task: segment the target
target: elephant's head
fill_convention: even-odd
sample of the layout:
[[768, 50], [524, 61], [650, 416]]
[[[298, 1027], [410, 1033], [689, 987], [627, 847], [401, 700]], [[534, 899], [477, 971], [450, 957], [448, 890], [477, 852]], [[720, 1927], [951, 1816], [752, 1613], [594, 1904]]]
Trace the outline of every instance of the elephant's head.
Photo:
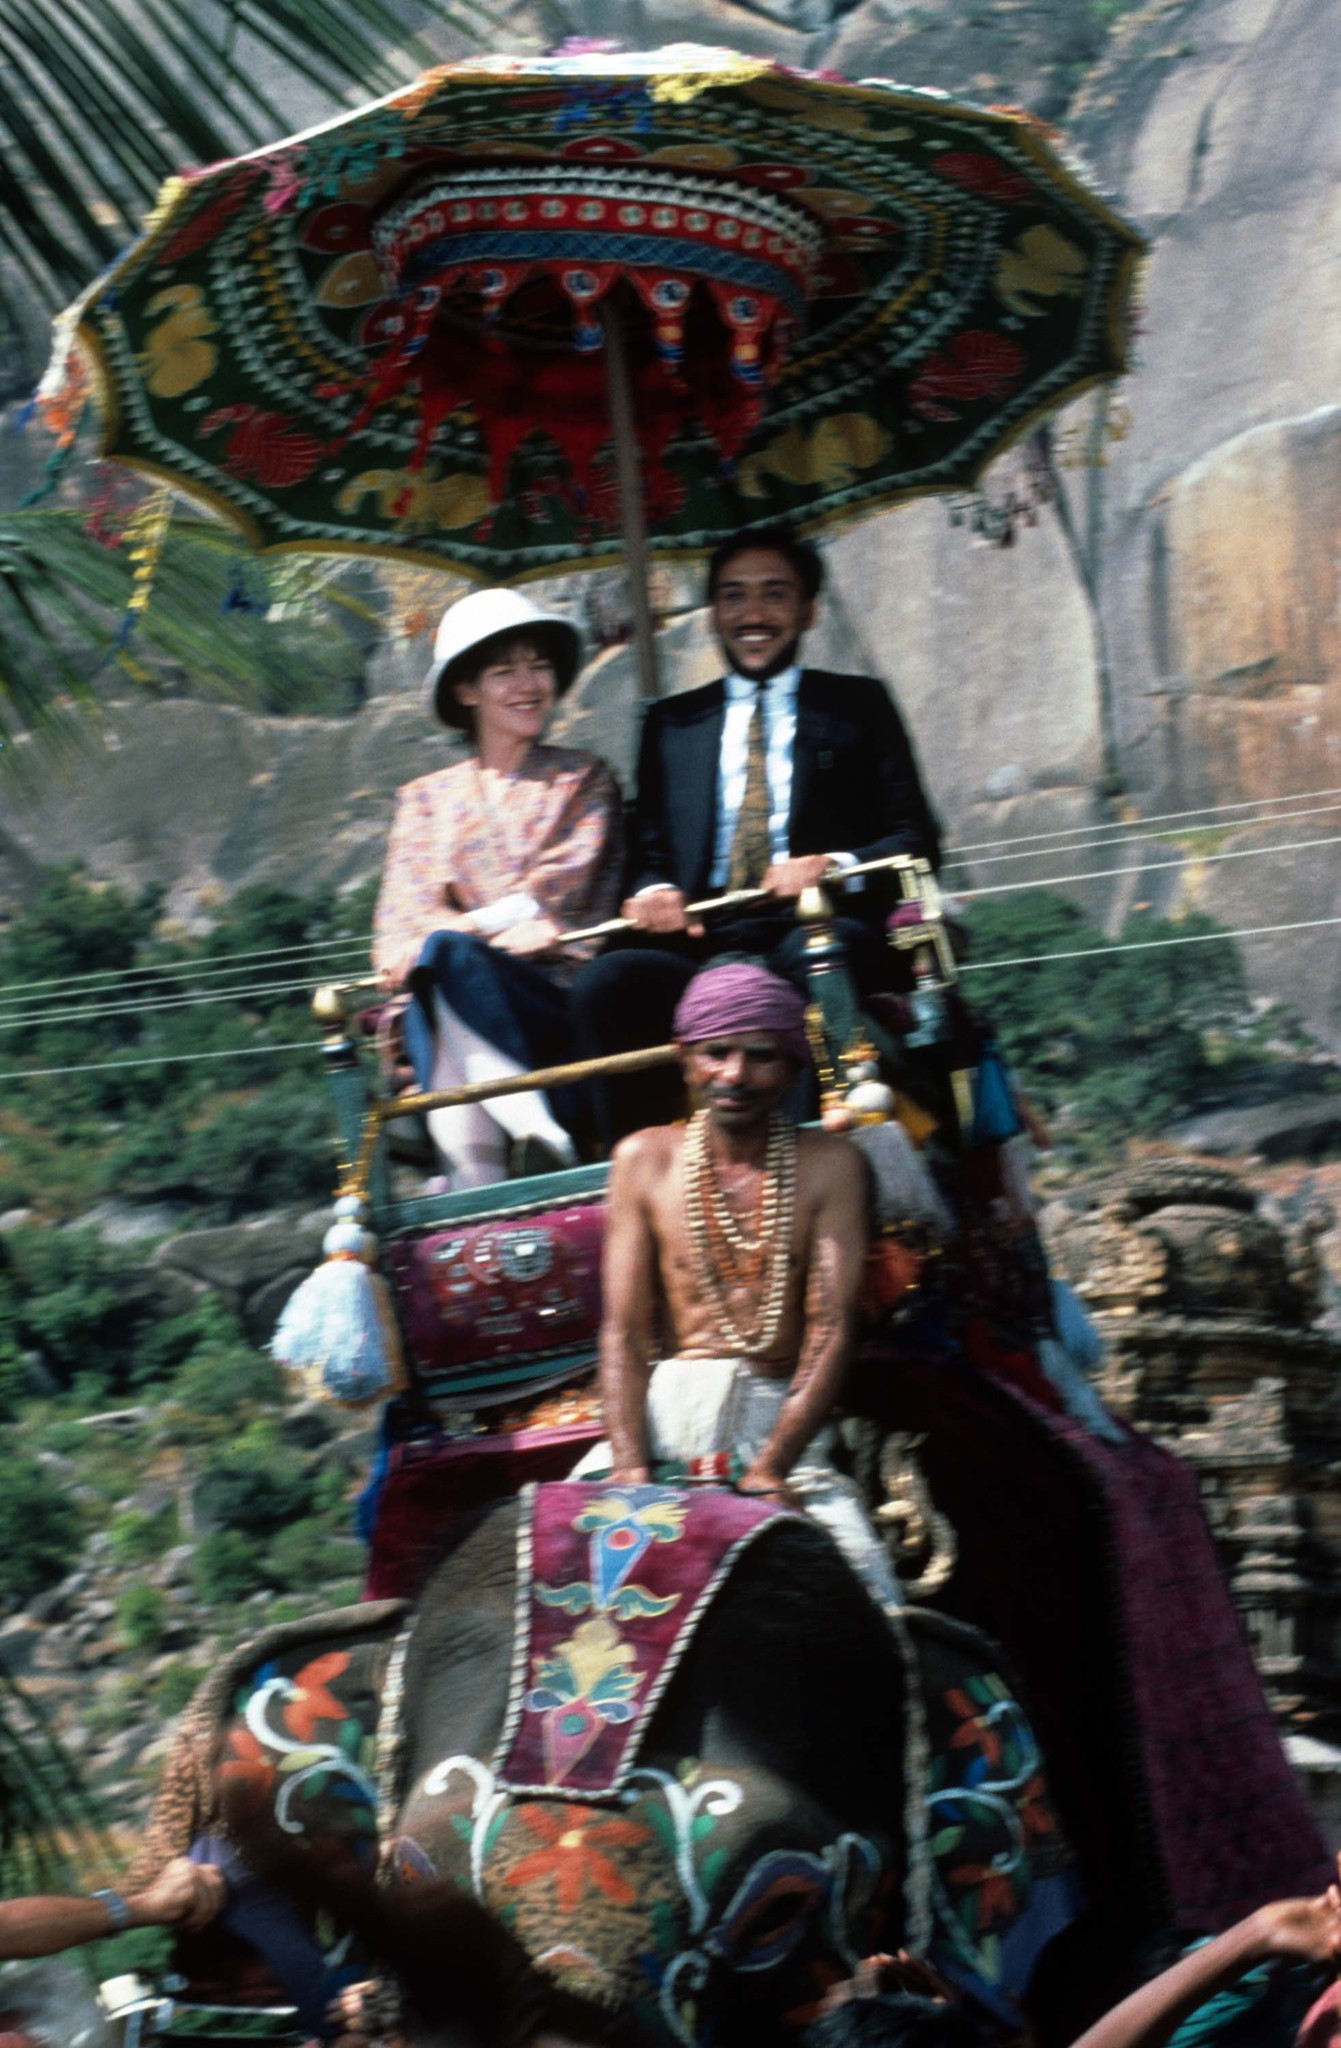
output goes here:
[[[379, 1851], [403, 1881], [436, 1877], [489, 1909], [529, 1958], [566, 1989], [610, 2012], [633, 2009], [660, 2042], [787, 2042], [827, 1988], [862, 1956], [904, 1940], [908, 1817], [930, 1821], [936, 1930], [931, 1959], [975, 1979], [1006, 2015], [1038, 1947], [1072, 1910], [1069, 1852], [1056, 1833], [1031, 1731], [983, 1640], [971, 1631], [919, 1616], [920, 1690], [913, 1724], [930, 1743], [904, 1745], [910, 1668], [888, 1623], [817, 1528], [788, 1518], [772, 1525], [710, 1593], [617, 1778], [602, 1791], [514, 1777], [507, 1738], [515, 1662], [537, 1712], [555, 1695], [555, 1739], [567, 1736], [559, 1656], [516, 1655], [518, 1507], [508, 1502], [478, 1519], [439, 1567], [413, 1619], [396, 1603], [367, 1606], [273, 1630], [226, 1661], [199, 1695], [160, 1793], [149, 1835], [156, 1856], [180, 1852], [216, 1825], [222, 1791], [264, 1815], [330, 1886], [325, 1910], [341, 1925], [338, 1877], [366, 1888]], [[619, 1717], [621, 1687], [585, 1687]], [[1027, 1912], [1039, 1925], [1024, 1942], [1004, 1940]], [[610, 1645], [595, 1632], [581, 1636], [582, 1651]], [[563, 1586], [565, 1609], [589, 1587]], [[643, 1566], [629, 1590], [645, 1601]]]
[[551, 1789], [505, 1790], [496, 1768], [513, 1656], [515, 1510], [503, 1509], [481, 1525], [442, 1566], [428, 1594], [404, 1670], [402, 1801], [392, 1859], [401, 1876], [445, 1876], [483, 1900], [560, 1983], [610, 2008], [635, 2007], [654, 2034], [667, 2041], [708, 2041], [740, 2007], [751, 2043], [785, 2038], [858, 1957], [899, 1936], [902, 1924], [902, 1664], [887, 1625], [823, 1536], [807, 1524], [780, 1523], [740, 1561], [701, 1619], [618, 1792], [599, 1797], [565, 1797]]
[[832, 1817], [766, 1768], [743, 1765], [713, 1770], [683, 1758], [673, 1771], [654, 1764], [636, 1769], [618, 1805], [500, 1793], [491, 1770], [471, 1757], [456, 1755], [429, 1772], [413, 1793], [391, 1853], [399, 1877], [446, 1876], [484, 1901], [541, 1967], [567, 1988], [611, 2009], [635, 2008], [656, 2035], [683, 2043], [708, 2039], [734, 2007], [748, 2016], [751, 2041], [766, 2041], [788, 2020], [800, 2023], [829, 1985], [883, 1940], [891, 1904], [890, 1852], [870, 1836], [836, 1828]]

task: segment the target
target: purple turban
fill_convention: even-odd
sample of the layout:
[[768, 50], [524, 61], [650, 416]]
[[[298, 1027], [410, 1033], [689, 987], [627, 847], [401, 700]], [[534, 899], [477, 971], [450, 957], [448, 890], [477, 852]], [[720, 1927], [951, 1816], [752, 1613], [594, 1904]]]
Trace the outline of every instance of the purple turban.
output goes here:
[[785, 1052], [800, 1065], [809, 1065], [812, 1055], [805, 1027], [805, 1000], [789, 982], [758, 966], [741, 961], [708, 968], [693, 977], [679, 1003], [674, 1016], [675, 1038], [689, 1046], [718, 1036], [732, 1036], [758, 1030], [777, 1035]]

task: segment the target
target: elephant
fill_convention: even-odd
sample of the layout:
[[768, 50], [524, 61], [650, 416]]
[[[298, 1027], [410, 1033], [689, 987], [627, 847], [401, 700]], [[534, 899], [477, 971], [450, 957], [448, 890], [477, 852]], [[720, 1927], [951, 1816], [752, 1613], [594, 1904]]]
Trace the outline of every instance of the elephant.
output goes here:
[[[522, 1698], [557, 1744], [620, 1738], [630, 1690], [619, 1631], [671, 1604], [632, 1577], [537, 1587], [564, 1642], [551, 1656], [529, 1655], [521, 1636], [518, 1557], [527, 1555], [527, 1500], [506, 1499], [460, 1521], [414, 1610], [401, 1601], [369, 1603], [268, 1631], [233, 1654], [188, 1709], [155, 1808], [141, 1862], [181, 1851], [216, 1825], [221, 1786], [243, 1785], [287, 1835], [319, 1847], [325, 1864], [448, 1882], [486, 1904], [544, 1973], [602, 2011], [630, 2014], [643, 2038], [667, 2044], [794, 2042], [827, 1988], [867, 1953], [913, 1945], [1008, 2021], [1040, 1950], [1079, 1910], [1073, 1858], [1054, 1816], [1033, 1731], [987, 1640], [962, 1624], [911, 1611], [894, 1628], [822, 1530], [803, 1518], [725, 1495], [758, 1522], [707, 1578], [695, 1614], [609, 1790], [585, 1789], [536, 1763], [502, 1769]], [[527, 1491], [618, 1546], [701, 1514], [704, 1491], [559, 1484]], [[221, 1976], [184, 1945], [177, 1966], [188, 1981]], [[584, 1734], [576, 1690], [612, 1717]]]

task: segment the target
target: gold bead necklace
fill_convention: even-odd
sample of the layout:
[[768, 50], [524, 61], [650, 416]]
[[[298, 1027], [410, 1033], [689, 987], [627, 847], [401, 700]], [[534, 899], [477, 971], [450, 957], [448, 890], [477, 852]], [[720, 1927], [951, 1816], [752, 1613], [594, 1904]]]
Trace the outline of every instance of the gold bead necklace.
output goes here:
[[[682, 1168], [685, 1212], [689, 1233], [722, 1339], [732, 1354], [755, 1354], [768, 1351], [776, 1341], [785, 1302], [795, 1214], [796, 1180], [796, 1133], [793, 1126], [774, 1111], [770, 1119], [757, 1228], [753, 1237], [740, 1227], [728, 1208], [711, 1156], [708, 1111], [700, 1110], [691, 1119], [685, 1133]], [[759, 1283], [767, 1272], [756, 1317], [748, 1330], [738, 1325], [729, 1300], [730, 1289]]]

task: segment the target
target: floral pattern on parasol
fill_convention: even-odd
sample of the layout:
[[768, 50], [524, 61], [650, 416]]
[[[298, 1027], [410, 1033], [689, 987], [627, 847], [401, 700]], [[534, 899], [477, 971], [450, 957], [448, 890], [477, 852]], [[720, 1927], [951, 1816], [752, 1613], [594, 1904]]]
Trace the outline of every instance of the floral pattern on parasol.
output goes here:
[[876, 80], [855, 84], [680, 45], [644, 55], [481, 60], [443, 67], [373, 105], [258, 153], [170, 183], [140, 241], [67, 313], [61, 347], [90, 361], [103, 406], [103, 451], [215, 506], [262, 548], [399, 555], [496, 581], [556, 573], [623, 553], [600, 311], [617, 300], [626, 337], [652, 550], [694, 555], [741, 525], [782, 518], [809, 529], [920, 494], [967, 489], [1000, 450], [1091, 384], [1123, 372], [1139, 238], [1053, 150], [1030, 120]]

